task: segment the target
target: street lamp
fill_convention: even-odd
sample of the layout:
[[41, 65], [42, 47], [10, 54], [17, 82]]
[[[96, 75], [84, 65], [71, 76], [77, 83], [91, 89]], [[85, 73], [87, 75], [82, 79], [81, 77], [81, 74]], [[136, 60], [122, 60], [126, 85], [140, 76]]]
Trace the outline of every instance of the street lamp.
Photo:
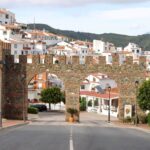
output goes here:
[[135, 124], [137, 127], [138, 121], [137, 108], [137, 97], [138, 91], [139, 81], [135, 81], [136, 94], [135, 107]]
[[108, 83], [107, 87], [109, 94], [108, 109], [108, 123], [110, 123], [110, 95], [111, 87]]

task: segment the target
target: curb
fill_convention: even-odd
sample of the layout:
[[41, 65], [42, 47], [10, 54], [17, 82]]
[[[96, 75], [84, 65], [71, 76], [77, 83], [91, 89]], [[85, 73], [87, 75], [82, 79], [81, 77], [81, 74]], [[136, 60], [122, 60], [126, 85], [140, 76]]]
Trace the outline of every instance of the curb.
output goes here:
[[124, 126], [113, 124], [114, 126], [120, 128], [133, 129], [145, 132], [146, 133], [150, 133], [150, 129], [146, 129], [136, 126], [138, 127], [130, 126]]
[[139, 127], [135, 128], [137, 127], [132, 127], [132, 129], [133, 129], [145, 132], [146, 133], [150, 133], [150, 130], [141, 128]]
[[24, 122], [26, 123], [22, 123], [11, 126], [5, 127], [0, 128], [0, 132], [2, 130], [3, 131], [9, 129], [11, 129], [23, 126], [27, 125], [31, 122]]

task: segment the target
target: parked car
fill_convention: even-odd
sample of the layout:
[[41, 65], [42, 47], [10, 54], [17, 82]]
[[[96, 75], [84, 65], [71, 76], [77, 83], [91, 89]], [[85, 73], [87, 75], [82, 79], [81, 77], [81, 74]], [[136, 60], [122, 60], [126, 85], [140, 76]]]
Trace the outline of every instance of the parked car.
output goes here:
[[32, 105], [30, 106], [36, 108], [40, 111], [39, 112], [47, 111], [47, 109], [46, 105], [42, 104], [34, 104], [36, 105]]

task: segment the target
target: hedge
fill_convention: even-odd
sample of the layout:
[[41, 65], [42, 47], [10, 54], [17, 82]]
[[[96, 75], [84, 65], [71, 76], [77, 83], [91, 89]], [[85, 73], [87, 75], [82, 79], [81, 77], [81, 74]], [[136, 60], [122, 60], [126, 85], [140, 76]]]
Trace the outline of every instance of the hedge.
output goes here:
[[31, 114], [38, 114], [38, 109], [33, 107], [28, 107], [28, 113]]

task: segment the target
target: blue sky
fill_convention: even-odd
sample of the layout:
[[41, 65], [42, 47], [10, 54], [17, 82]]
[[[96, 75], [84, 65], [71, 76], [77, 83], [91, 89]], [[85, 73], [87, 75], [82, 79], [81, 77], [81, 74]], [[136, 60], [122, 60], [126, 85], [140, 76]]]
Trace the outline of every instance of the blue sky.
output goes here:
[[97, 33], [97, 34], [102, 33], [115, 33], [131, 35], [137, 35], [146, 33], [150, 33], [150, 0], [0, 0], [0, 7], [6, 8], [12, 11], [16, 14], [17, 21], [25, 23], [33, 23], [35, 18], [36, 23], [44, 23], [49, 25], [55, 28], [78, 31]]

